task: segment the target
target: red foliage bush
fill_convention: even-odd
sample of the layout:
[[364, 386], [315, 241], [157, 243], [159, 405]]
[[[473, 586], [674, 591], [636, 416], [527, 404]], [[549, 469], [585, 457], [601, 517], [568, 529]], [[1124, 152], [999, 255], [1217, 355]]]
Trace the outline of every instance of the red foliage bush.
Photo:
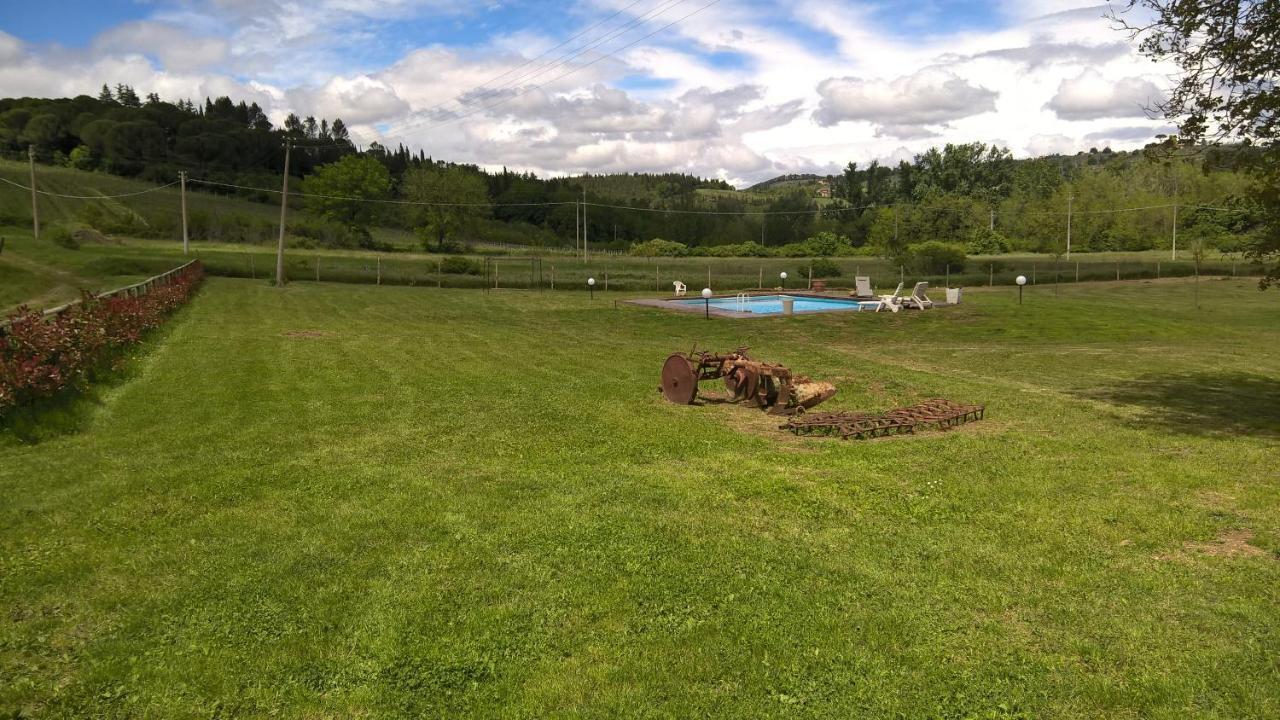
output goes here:
[[122, 349], [141, 340], [146, 332], [159, 326], [167, 316], [187, 301], [204, 278], [203, 266], [197, 261], [157, 285], [144, 295], [123, 295], [99, 298], [85, 292], [81, 302], [47, 318], [39, 312], [24, 307], [11, 314], [9, 327], [0, 332], [0, 417], [11, 408], [54, 395], [68, 388], [82, 388], [90, 379], [94, 371], [120, 359]]

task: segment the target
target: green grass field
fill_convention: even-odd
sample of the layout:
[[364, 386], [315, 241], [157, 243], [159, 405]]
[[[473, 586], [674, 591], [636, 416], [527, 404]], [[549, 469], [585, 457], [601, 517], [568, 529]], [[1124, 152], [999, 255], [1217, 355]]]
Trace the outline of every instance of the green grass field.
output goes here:
[[[1199, 311], [1185, 280], [1031, 288], [1022, 307], [1008, 288], [967, 293], [965, 305], [923, 313], [834, 315], [732, 322], [619, 305], [610, 296], [299, 283], [278, 291], [260, 281], [214, 278], [118, 379], [58, 415], [37, 445], [0, 435], [0, 717], [1042, 717], [1266, 718], [1280, 715], [1280, 335], [1280, 297], [1245, 280], [1204, 281]], [[754, 411], [725, 405], [670, 406], [654, 391], [665, 354], [696, 345], [715, 349], [750, 344], [757, 354], [840, 386], [828, 408], [883, 409], [934, 395], [988, 405], [987, 419], [956, 431], [869, 442], [792, 439]]]

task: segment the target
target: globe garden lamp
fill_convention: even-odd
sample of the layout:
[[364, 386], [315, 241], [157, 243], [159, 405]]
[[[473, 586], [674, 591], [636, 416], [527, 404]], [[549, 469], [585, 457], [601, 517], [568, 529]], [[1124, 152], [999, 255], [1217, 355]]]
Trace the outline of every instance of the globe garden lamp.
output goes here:
[[1020, 275], [1016, 277], [1015, 281], [1018, 286], [1019, 290], [1019, 304], [1021, 305], [1023, 301], [1023, 287], [1027, 284], [1027, 279], [1025, 275]]
[[587, 283], [589, 287], [590, 297], [593, 301], [594, 295], [594, 287], [596, 283], [594, 277], [590, 277], [592, 278], [588, 278]]
[[704, 303], [705, 315], [706, 319], [709, 319], [709, 301], [713, 294], [711, 288], [704, 288], [701, 292], [701, 294], [704, 299]]
[[786, 272], [784, 271], [780, 273], [781, 286], [785, 288], [785, 282], [788, 276]]

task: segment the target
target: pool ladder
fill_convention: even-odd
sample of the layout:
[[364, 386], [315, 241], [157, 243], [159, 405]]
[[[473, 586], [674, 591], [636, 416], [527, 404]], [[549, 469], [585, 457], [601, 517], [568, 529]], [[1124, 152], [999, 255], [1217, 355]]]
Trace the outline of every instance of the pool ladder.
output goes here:
[[735, 299], [735, 310], [739, 312], [751, 312], [750, 307], [750, 296], [746, 293], [738, 293]]

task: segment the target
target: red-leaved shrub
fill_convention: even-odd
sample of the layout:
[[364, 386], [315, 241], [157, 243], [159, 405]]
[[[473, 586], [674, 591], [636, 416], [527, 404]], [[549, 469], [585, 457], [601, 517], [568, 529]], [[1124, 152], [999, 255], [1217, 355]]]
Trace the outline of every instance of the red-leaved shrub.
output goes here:
[[167, 316], [188, 300], [203, 279], [204, 273], [201, 263], [195, 262], [154, 285], [146, 294], [97, 298], [86, 292], [81, 302], [49, 317], [24, 307], [9, 316], [9, 328], [0, 331], [0, 417], [12, 408], [54, 395], [68, 388], [83, 388], [95, 371], [120, 360], [122, 348], [140, 341], [146, 332], [159, 326]]

